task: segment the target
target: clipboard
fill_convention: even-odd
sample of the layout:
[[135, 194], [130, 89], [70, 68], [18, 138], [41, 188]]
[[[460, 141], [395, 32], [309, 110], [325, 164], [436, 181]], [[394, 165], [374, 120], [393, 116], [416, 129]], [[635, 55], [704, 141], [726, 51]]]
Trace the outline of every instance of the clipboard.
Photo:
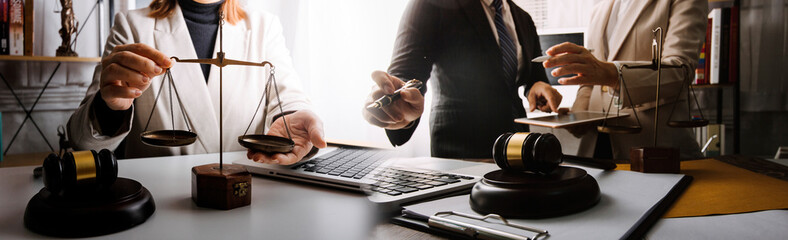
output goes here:
[[629, 116], [629, 113], [616, 113], [618, 114], [611, 113], [607, 114], [602, 112], [586, 111], [579, 111], [577, 112], [570, 112], [566, 114], [561, 114], [529, 118], [519, 118], [515, 119], [515, 122], [524, 124], [540, 126], [552, 128], [565, 128], [582, 124], [605, 121], [605, 118], [610, 119], [620, 118]]
[[[664, 214], [689, 185], [692, 180], [692, 176], [681, 175], [668, 189], [666, 193], [660, 197], [656, 203], [645, 209], [644, 213], [622, 227], [621, 231], [616, 232], [616, 236], [609, 236], [604, 239], [642, 239], [648, 231]], [[431, 227], [429, 224], [430, 217], [419, 211], [413, 211], [406, 205], [403, 210], [403, 215], [395, 217], [391, 220], [392, 223], [417, 230], [455, 239], [483, 239], [471, 237], [470, 231], [463, 231], [449, 230], [442, 228]], [[567, 239], [565, 235], [561, 236], [561, 228], [553, 227], [549, 224], [521, 224], [531, 227], [542, 229], [550, 232], [549, 237], [545, 238], [548, 235], [534, 236], [533, 234], [521, 236], [531, 239]], [[479, 216], [481, 216], [469, 209], [464, 210], [452, 209], [440, 209], [440, 211], [453, 211], [473, 214]], [[562, 219], [574, 219], [576, 214], [566, 216]], [[621, 202], [617, 198], [614, 202], [619, 202], [618, 204], [628, 205], [628, 202]], [[517, 219], [509, 219], [510, 222], [524, 221]], [[448, 199], [436, 200], [435, 203], [439, 203]], [[512, 229], [512, 231], [506, 230], [506, 232], [517, 232], [517, 229]], [[434, 205], [443, 207], [447, 205], [441, 204]], [[466, 195], [455, 198], [469, 197]], [[577, 237], [569, 237], [568, 239], [574, 239]], [[565, 225], [563, 231], [567, 231]], [[465, 198], [459, 200], [467, 201]], [[590, 238], [596, 238], [591, 235]]]

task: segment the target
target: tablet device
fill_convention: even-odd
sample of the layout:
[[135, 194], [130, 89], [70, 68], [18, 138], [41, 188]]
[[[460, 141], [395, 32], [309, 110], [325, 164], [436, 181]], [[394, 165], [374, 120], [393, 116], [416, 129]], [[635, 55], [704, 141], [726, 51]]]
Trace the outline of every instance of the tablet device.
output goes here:
[[[525, 124], [554, 128], [564, 128], [580, 124], [586, 123], [599, 122], [603, 121], [606, 117], [606, 113], [602, 112], [582, 111], [577, 112], [571, 112], [562, 115], [560, 114], [530, 118], [521, 118], [515, 119], [515, 122]], [[625, 117], [630, 114], [625, 113], [609, 113], [606, 118], [610, 119]]]

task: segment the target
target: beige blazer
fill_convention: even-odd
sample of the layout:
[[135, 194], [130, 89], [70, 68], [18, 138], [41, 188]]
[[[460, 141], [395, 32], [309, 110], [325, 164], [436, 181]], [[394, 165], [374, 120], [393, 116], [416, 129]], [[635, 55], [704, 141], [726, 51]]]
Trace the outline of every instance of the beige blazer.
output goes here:
[[[607, 0], [595, 5], [587, 33], [587, 47], [594, 49], [593, 55], [601, 60], [624, 64], [631, 64], [652, 60], [652, 30], [661, 26], [664, 32], [663, 63], [679, 65], [684, 64], [689, 66], [688, 70], [682, 69], [663, 69], [661, 77], [658, 146], [680, 148], [683, 158], [700, 157], [699, 149], [690, 129], [679, 129], [667, 127], [668, 116], [675, 103], [676, 109], [673, 118], [687, 120], [686, 88], [681, 93], [679, 103], [675, 101], [681, 89], [682, 81], [691, 81], [702, 44], [705, 38], [708, 4], [706, 0], [633, 0], [632, 5], [623, 17], [618, 19], [618, 26], [608, 38], [611, 43], [609, 48], [604, 37], [614, 0]], [[609, 111], [608, 106], [611, 96], [621, 94], [624, 105], [622, 112], [630, 113], [630, 117], [614, 122], [615, 124], [630, 125], [638, 124], [632, 110], [636, 112], [644, 131], [635, 135], [619, 134], [611, 136], [614, 158], [628, 160], [630, 147], [654, 146], [654, 119], [655, 115], [657, 78], [654, 70], [623, 70], [623, 77], [631, 99], [625, 93], [609, 92], [599, 86], [581, 86], [572, 109], [576, 111], [588, 110], [595, 111]], [[596, 138], [596, 133], [583, 136], [587, 138]], [[615, 105], [611, 111], [618, 111]], [[594, 148], [593, 144], [584, 146]], [[635, 106], [630, 105], [630, 99]]]
[[[170, 104], [168, 92], [165, 88], [158, 102], [154, 102], [155, 95], [159, 91], [162, 80], [161, 76], [154, 78], [149, 88], [133, 104], [133, 114], [126, 119], [120, 134], [108, 135], [101, 132], [93, 112], [92, 102], [98, 90], [101, 72], [100, 65], [96, 67], [93, 80], [81, 105], [71, 117], [68, 124], [70, 138], [76, 149], [116, 149], [125, 138], [126, 157], [141, 157], [219, 152], [219, 87], [219, 67], [212, 66], [207, 84], [198, 64], [188, 63], [176, 63], [171, 69], [174, 82], [182, 100], [183, 107], [193, 129], [198, 135], [197, 142], [188, 146], [172, 148], [153, 147], [142, 143], [139, 136], [148, 120], [152, 107], [156, 104], [155, 112], [151, 118], [148, 130], [172, 129], [171, 120], [175, 122], [175, 129], [187, 129], [177, 102], [173, 104], [174, 115], [170, 114]], [[227, 58], [256, 62], [269, 61], [275, 65], [276, 78], [285, 111], [308, 108], [309, 102], [301, 89], [300, 82], [294, 71], [289, 53], [285, 46], [281, 24], [275, 16], [246, 8], [248, 18], [234, 25], [224, 24], [224, 50]], [[117, 14], [106, 45], [104, 56], [108, 55], [115, 46], [133, 43], [144, 43], [157, 49], [167, 55], [187, 59], [197, 58], [183, 15], [179, 6], [169, 18], [155, 19], [147, 16], [149, 9], [145, 8]], [[226, 66], [223, 71], [223, 151], [244, 150], [237, 142], [237, 137], [243, 134], [249, 123], [263, 93], [269, 67]], [[264, 126], [270, 125], [271, 118], [279, 109], [273, 110], [277, 100], [273, 94], [268, 119], [261, 119], [262, 111], [255, 118], [250, 132], [260, 133]], [[221, 49], [217, 38], [215, 51]]]

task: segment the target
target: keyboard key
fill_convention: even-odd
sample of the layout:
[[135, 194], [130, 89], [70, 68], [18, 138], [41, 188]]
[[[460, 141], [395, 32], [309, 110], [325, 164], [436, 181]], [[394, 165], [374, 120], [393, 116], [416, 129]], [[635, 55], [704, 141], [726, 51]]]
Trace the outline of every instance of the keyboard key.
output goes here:
[[446, 182], [436, 181], [433, 181], [425, 183], [433, 186], [442, 186], [447, 184]]
[[393, 190], [386, 193], [387, 194], [391, 196], [397, 196], [402, 194], [403, 193], [395, 190]]
[[317, 173], [325, 174], [331, 171], [331, 169], [326, 168], [323, 168], [316, 170], [316, 174]]
[[434, 180], [448, 183], [455, 183], [460, 182], [460, 180], [451, 178], [439, 178]]
[[339, 176], [344, 177], [345, 177], [349, 178], [354, 176], [356, 174], [352, 173], [346, 172], [344, 173], [343, 173]]
[[419, 189], [408, 187], [402, 187], [393, 189], [394, 190], [405, 193], [408, 193], [413, 192], [418, 190]]
[[431, 185], [423, 185], [415, 187], [420, 190], [428, 189], [434, 187]]

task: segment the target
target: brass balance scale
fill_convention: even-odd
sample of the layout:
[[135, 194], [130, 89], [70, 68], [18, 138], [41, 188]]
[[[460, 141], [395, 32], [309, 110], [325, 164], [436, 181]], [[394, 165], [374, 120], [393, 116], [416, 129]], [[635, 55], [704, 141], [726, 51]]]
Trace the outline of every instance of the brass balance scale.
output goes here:
[[[687, 89], [688, 120], [674, 120], [673, 115], [677, 104], [673, 104], [673, 107], [669, 115], [667, 125], [676, 128], [693, 128], [706, 126], [709, 122], [704, 116], [697, 99], [697, 95], [689, 86], [689, 80], [693, 72], [689, 65], [684, 64], [678, 65], [663, 64], [662, 59], [663, 37], [663, 29], [659, 27], [653, 30], [654, 37], [652, 41], [652, 61], [648, 64], [624, 64], [620, 66], [619, 73], [619, 84], [624, 89], [624, 93], [629, 101], [630, 106], [634, 107], [622, 73], [623, 69], [653, 69], [657, 74], [656, 102], [659, 103], [660, 96], [661, 76], [661, 70], [664, 68], [681, 68], [685, 72], [680, 91], [677, 95], [674, 102], [678, 102], [681, 95], [685, 88]], [[655, 109], [654, 134], [653, 147], [633, 149], [631, 155], [632, 169], [644, 172], [678, 172], [678, 150], [674, 148], [658, 148], [657, 144], [659, 124], [659, 104], [656, 104]], [[606, 113], [605, 118], [600, 126], [596, 127], [598, 132], [613, 134], [636, 134], [642, 132], [642, 127], [636, 111], [632, 111], [637, 121], [637, 125], [619, 125], [609, 124], [607, 120], [610, 113], [614, 98], [611, 98]], [[657, 167], [650, 171], [646, 162], [651, 158], [670, 158], [675, 161], [667, 168]], [[693, 99], [699, 111], [700, 118], [693, 118], [691, 115], [691, 99]], [[620, 113], [620, 106], [616, 112], [617, 117]]]
[[[223, 164], [223, 150], [222, 95], [223, 67], [232, 65], [261, 67], [270, 66], [270, 71], [265, 86], [264, 92], [249, 125], [243, 135], [238, 137], [238, 142], [245, 148], [265, 153], [285, 153], [293, 151], [294, 144], [286, 118], [282, 117], [287, 133], [287, 138], [269, 135], [265, 135], [265, 126], [260, 134], [247, 134], [265, 98], [265, 109], [270, 103], [268, 96], [272, 89], [276, 96], [280, 113], [284, 113], [281, 102], [275, 76], [275, 67], [271, 62], [265, 61], [259, 63], [255, 62], [242, 61], [225, 58], [223, 50], [223, 36], [224, 14], [220, 12], [219, 33], [219, 51], [216, 58], [210, 59], [180, 59], [176, 57], [171, 57], [175, 62], [184, 63], [196, 63], [216, 65], [219, 69], [219, 95], [220, 99], [219, 134], [219, 163], [192, 167], [192, 198], [198, 206], [220, 209], [229, 209], [249, 205], [251, 201], [251, 176], [244, 167], [231, 164]], [[174, 118], [172, 118], [172, 130], [154, 130], [148, 131], [148, 126], [155, 110], [156, 103], [152, 109], [145, 127], [140, 137], [142, 142], [149, 145], [159, 147], [175, 147], [184, 146], [194, 143], [197, 137], [189, 123], [190, 119], [184, 110], [179, 93], [173, 82], [172, 72], [168, 68], [162, 78], [161, 85], [154, 101], [157, 102], [166, 85], [169, 91], [170, 115], [174, 116], [172, 95], [173, 91], [186, 125], [186, 130], [175, 130]], [[262, 119], [267, 119], [268, 111], [264, 111]], [[220, 189], [216, 186], [227, 186]]]

